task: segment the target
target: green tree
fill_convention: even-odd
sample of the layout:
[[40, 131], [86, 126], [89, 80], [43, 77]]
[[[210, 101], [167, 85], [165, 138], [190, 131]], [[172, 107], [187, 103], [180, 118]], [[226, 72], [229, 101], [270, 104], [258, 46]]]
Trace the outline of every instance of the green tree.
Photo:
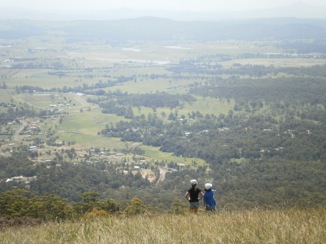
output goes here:
[[127, 216], [138, 215], [147, 213], [146, 207], [145, 206], [142, 200], [136, 197], [134, 197], [131, 201], [130, 205], [126, 208], [125, 212]]
[[28, 190], [24, 189], [13, 189], [15, 190], [11, 190], [1, 193], [0, 196], [0, 214], [1, 216], [12, 217], [17, 217], [28, 216], [32, 214], [30, 214], [31, 198], [35, 196], [33, 193]]
[[57, 196], [50, 194], [45, 194], [44, 196], [37, 198], [32, 202], [34, 207], [38, 207], [34, 211], [38, 213], [38, 217], [45, 220], [58, 220], [71, 219], [74, 215], [74, 210], [72, 206], [66, 201], [62, 199]]

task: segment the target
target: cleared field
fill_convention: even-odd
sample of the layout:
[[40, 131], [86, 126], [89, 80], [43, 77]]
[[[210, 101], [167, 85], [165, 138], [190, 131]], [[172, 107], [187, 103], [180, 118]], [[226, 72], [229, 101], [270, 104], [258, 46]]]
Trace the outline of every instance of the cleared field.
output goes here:
[[191, 165], [194, 163], [197, 165], [204, 165], [205, 163], [205, 161], [201, 159], [195, 158], [191, 158], [179, 157], [175, 156], [171, 153], [166, 153], [159, 150], [159, 148], [155, 147], [148, 146], [142, 145], [143, 146], [139, 147], [145, 151], [145, 156], [162, 161], [170, 162], [174, 162], [180, 164], [184, 164]]
[[19, 104], [26, 104], [32, 107], [45, 110], [50, 109], [52, 110], [55, 109], [63, 110], [71, 112], [78, 112], [82, 109], [88, 109], [88, 110], [97, 108], [93, 104], [89, 104], [86, 100], [87, 98], [77, 94], [73, 93], [55, 93], [46, 92], [42, 93], [37, 93], [29, 94], [25, 93], [11, 96], [13, 101]]
[[17, 86], [24, 86], [24, 85], [40, 87], [44, 89], [58, 88], [71, 87], [81, 86], [85, 83], [90, 85], [98, 82], [100, 78], [85, 78], [85, 75], [73, 74], [73, 76], [68, 76], [70, 75], [60, 77], [52, 75], [49, 75], [45, 73], [39, 73], [35, 71], [25, 70], [20, 70], [15, 76], [10, 78], [6, 79], [6, 83], [13, 88]]
[[109, 125], [111, 123], [115, 124], [117, 122], [125, 119], [121, 117], [114, 115], [108, 114], [104, 114], [99, 110], [90, 110], [92, 111], [79, 112], [71, 114], [64, 119], [62, 123], [58, 127], [58, 131], [66, 132], [81, 133], [87, 135], [97, 135], [98, 132], [105, 128], [105, 125]]
[[223, 114], [227, 114], [229, 111], [233, 109], [235, 102], [234, 100], [230, 100], [230, 103], [225, 100], [221, 100], [213, 98], [208, 98], [196, 97], [196, 102], [190, 105], [191, 104], [186, 103], [184, 109], [180, 110], [180, 114], [182, 114], [187, 115], [187, 114], [192, 112], [193, 111], [198, 111], [203, 114], [213, 114], [217, 116], [223, 113]]
[[128, 94], [154, 93], [159, 91], [160, 92], [166, 92], [170, 93], [175, 94], [185, 93], [187, 90], [189, 85], [195, 82], [193, 81], [195, 80], [172, 80], [158, 79], [152, 80], [154, 79], [140, 79], [136, 81], [130, 81], [107, 89], [107, 90], [114, 91], [121, 90], [119, 91], [130, 93]]
[[16, 102], [21, 103], [25, 103], [29, 105], [30, 106], [41, 109], [45, 109], [49, 107], [52, 103], [51, 94], [49, 93], [45, 93], [43, 94], [23, 94], [15, 95], [13, 98]]
[[108, 138], [100, 136], [93, 135], [89, 135], [76, 132], [68, 132], [58, 131], [57, 134], [59, 136], [59, 140], [63, 140], [67, 142], [76, 142], [73, 146], [76, 150], [94, 148], [107, 148], [111, 150], [120, 150], [125, 148], [125, 143], [120, 141], [120, 139], [116, 138]]
[[4, 103], [8, 103], [12, 101], [11, 100], [14, 94], [14, 90], [8, 89], [0, 89], [0, 102]]
[[170, 108], [157, 108], [154, 113], [152, 108], [145, 107], [133, 108], [133, 112], [136, 117], [142, 114], [146, 115], [156, 113], [157, 117], [161, 119], [166, 122], [168, 122], [167, 118], [171, 112], [173, 113], [177, 112], [179, 116], [183, 115], [187, 118], [190, 113], [199, 111], [200, 113], [204, 115], [206, 114], [218, 116], [221, 114], [228, 114], [228, 112], [234, 108], [235, 101], [231, 99], [228, 103], [226, 100], [221, 100], [213, 98], [208, 98], [196, 97], [196, 101], [191, 104], [187, 103], [183, 103], [182, 108], [177, 108], [172, 110], [172, 112]]

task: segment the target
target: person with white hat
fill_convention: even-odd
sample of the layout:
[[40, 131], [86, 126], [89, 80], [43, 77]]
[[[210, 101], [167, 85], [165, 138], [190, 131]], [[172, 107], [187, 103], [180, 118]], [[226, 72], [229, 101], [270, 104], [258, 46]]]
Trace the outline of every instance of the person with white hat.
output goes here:
[[203, 198], [204, 194], [203, 194], [202, 190], [197, 187], [198, 183], [197, 180], [193, 179], [189, 182], [191, 183], [191, 188], [186, 192], [185, 197], [189, 202], [190, 210], [192, 212], [197, 213], [199, 205], [199, 201]]
[[204, 187], [205, 191], [204, 196], [204, 206], [207, 211], [213, 211], [215, 210], [216, 202], [214, 198], [214, 195], [216, 191], [212, 189], [212, 184], [210, 183], [206, 183]]

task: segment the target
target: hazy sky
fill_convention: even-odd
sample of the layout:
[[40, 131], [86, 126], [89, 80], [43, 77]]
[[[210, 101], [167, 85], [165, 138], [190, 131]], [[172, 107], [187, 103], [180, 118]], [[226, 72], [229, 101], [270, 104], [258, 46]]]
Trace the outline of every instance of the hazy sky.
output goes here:
[[[42, 10], [103, 10], [121, 8], [163, 10], [173, 10], [196, 11], [203, 11], [210, 10], [208, 11], [231, 10], [240, 10], [275, 7], [289, 5], [299, 0], [0, 0], [0, 7], [17, 7]], [[326, 0], [302, 0], [302, 1], [311, 5], [326, 6]]]

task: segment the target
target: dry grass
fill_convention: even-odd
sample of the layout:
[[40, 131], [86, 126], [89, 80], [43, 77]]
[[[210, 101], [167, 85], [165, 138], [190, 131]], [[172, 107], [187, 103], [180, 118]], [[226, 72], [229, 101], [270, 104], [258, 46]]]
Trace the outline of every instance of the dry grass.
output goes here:
[[44, 225], [36, 227], [12, 228], [0, 232], [0, 243], [7, 243], [124, 243], [297, 243], [326, 243], [326, 208], [319, 208], [317, 209], [293, 210], [275, 210], [269, 211], [261, 210], [228, 212], [223, 211], [212, 214], [203, 213], [186, 215], [158, 214], [154, 214], [150, 216], [121, 217], [113, 217], [76, 222], [42, 224]]

